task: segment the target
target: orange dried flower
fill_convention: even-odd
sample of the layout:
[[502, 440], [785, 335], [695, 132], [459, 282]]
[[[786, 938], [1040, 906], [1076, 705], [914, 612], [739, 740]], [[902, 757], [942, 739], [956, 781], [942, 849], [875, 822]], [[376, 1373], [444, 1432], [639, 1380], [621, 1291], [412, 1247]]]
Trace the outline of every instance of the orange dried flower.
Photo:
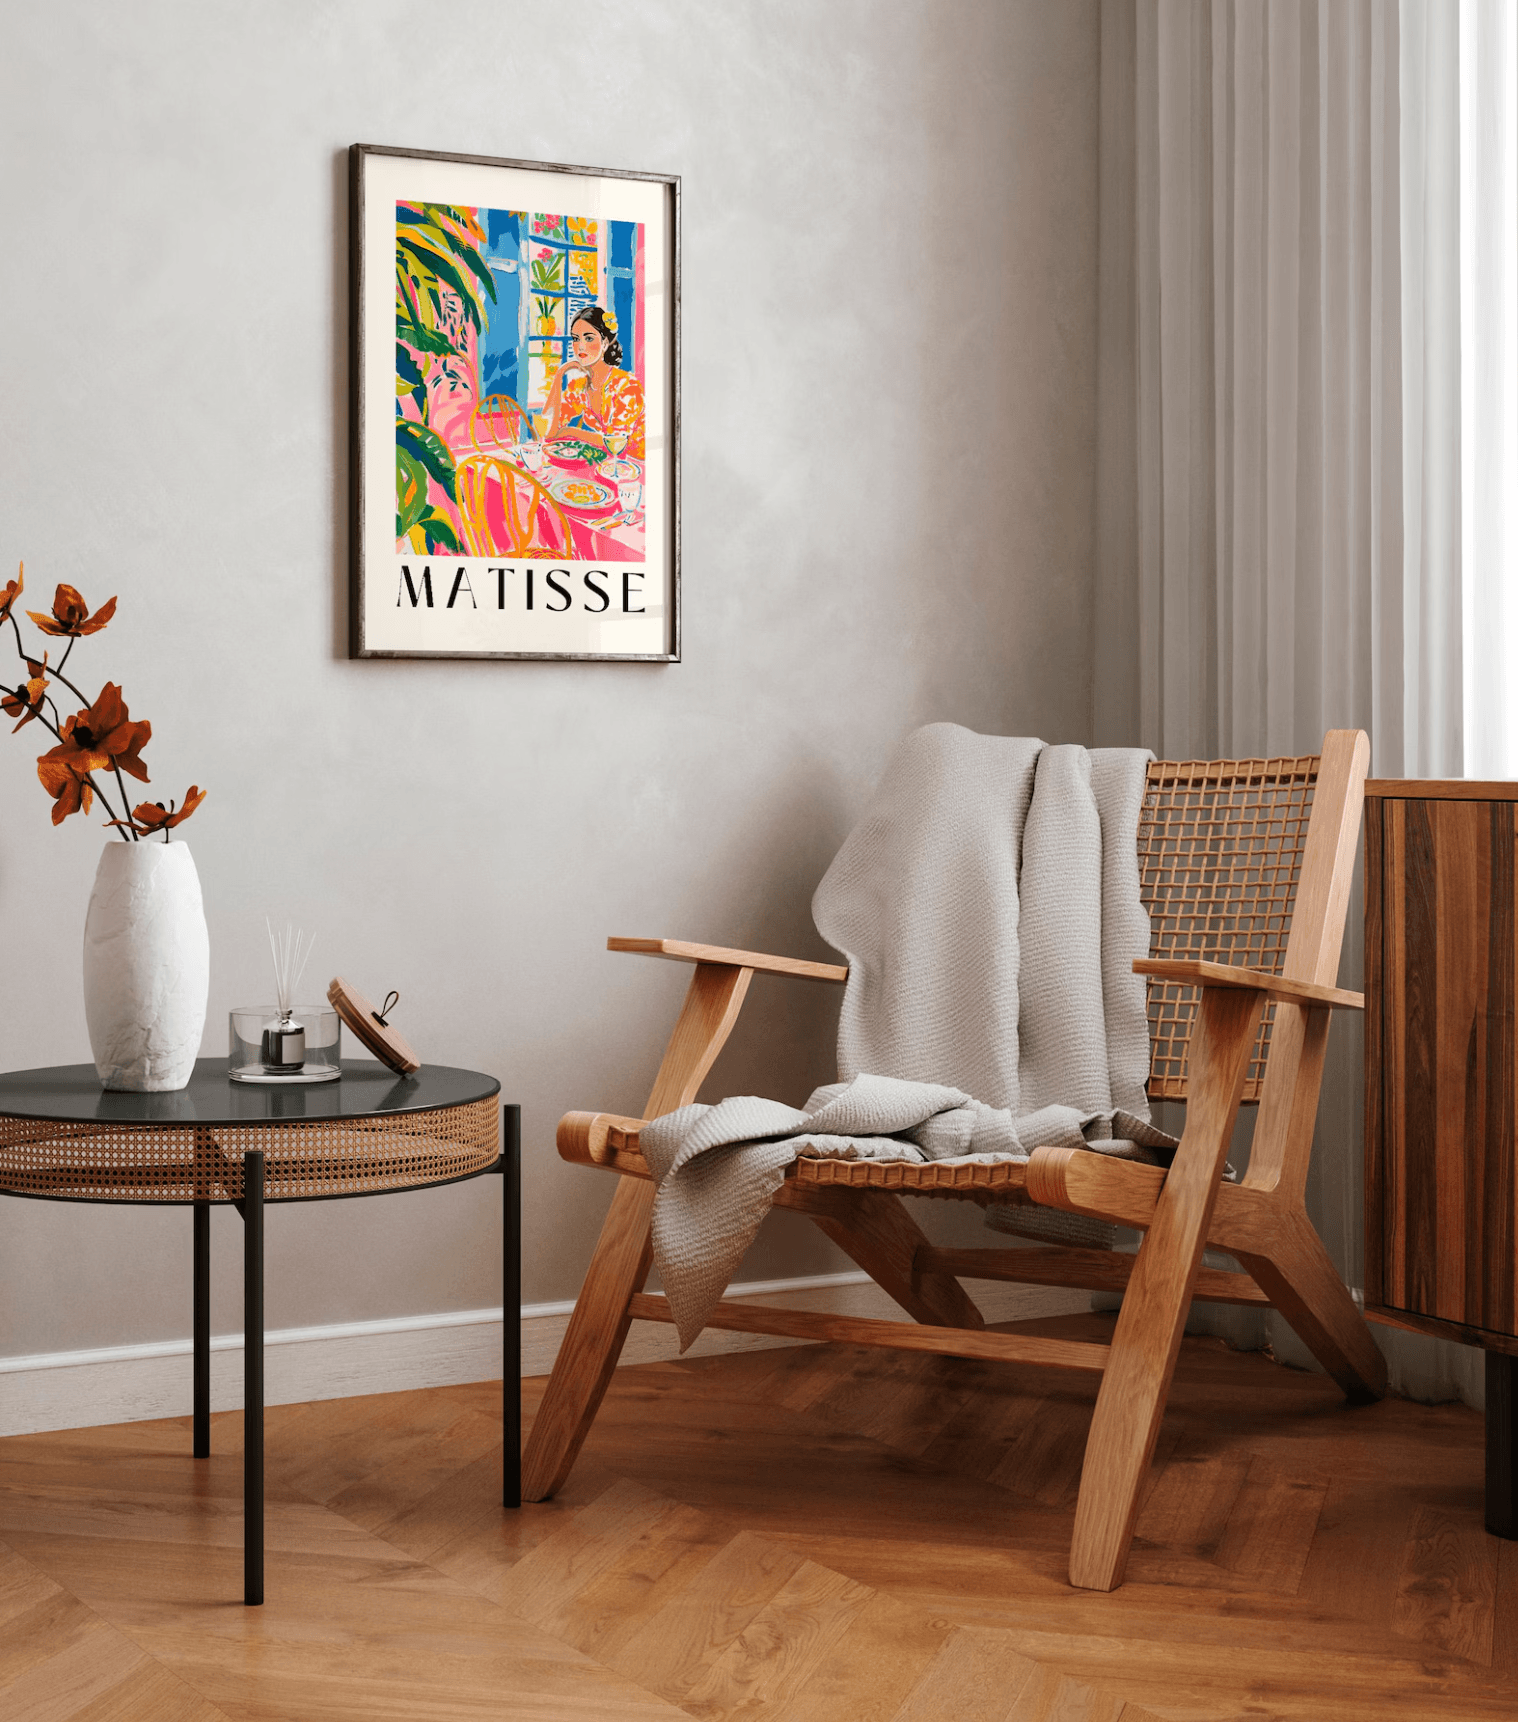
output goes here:
[[28, 611], [28, 616], [45, 634], [80, 637], [102, 630], [114, 616], [117, 600], [115, 595], [92, 616], [85, 601], [77, 590], [70, 585], [59, 583], [55, 594], [52, 615]]
[[68, 816], [79, 811], [90, 812], [94, 788], [73, 761], [57, 757], [65, 752], [64, 748], [56, 748], [38, 760], [38, 778], [54, 800], [52, 823], [58, 826]]
[[24, 588], [24, 563], [19, 563], [18, 568], [18, 576], [15, 581], [8, 582], [0, 596], [0, 624], [10, 617], [13, 604]]
[[81, 777], [98, 770], [114, 768], [147, 782], [148, 774], [139, 753], [151, 736], [151, 724], [145, 720], [132, 721], [118, 685], [108, 683], [92, 705], [64, 722], [61, 743], [39, 761], [39, 767], [46, 762], [62, 764]]
[[142, 802], [133, 809], [130, 821], [112, 820], [107, 823], [119, 827], [128, 826], [142, 836], [148, 836], [161, 831], [165, 833], [192, 815], [208, 793], [192, 784], [177, 812], [173, 800], [166, 809], [162, 803]]
[[40, 663], [29, 658], [25, 660], [30, 676], [24, 687], [7, 694], [0, 701], [0, 707], [7, 715], [20, 717], [13, 729], [13, 734], [40, 714], [43, 700], [48, 683], [46, 678], [47, 653]]

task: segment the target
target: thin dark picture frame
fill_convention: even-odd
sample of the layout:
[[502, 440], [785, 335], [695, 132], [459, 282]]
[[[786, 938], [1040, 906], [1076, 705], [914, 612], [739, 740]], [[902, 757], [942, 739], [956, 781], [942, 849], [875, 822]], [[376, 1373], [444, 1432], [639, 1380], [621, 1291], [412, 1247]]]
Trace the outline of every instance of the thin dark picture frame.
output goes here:
[[[356, 143], [349, 149], [349, 655], [353, 658], [407, 658], [672, 663], [681, 661], [681, 614], [680, 333], [681, 187], [680, 176]], [[378, 339], [378, 328], [366, 330], [366, 294], [369, 266], [394, 277], [394, 255], [365, 257], [367, 169], [378, 158], [396, 158], [480, 168], [587, 177], [610, 181], [637, 181], [664, 188], [669, 273], [665, 330], [667, 422], [667, 471], [660, 491], [667, 514], [666, 554], [659, 575], [667, 580], [663, 652], [442, 649], [376, 644], [366, 636], [366, 600], [376, 571], [367, 566], [366, 525], [371, 546], [375, 535], [365, 516], [374, 488], [392, 496], [396, 455], [389, 444], [382, 450], [373, 436], [366, 447], [366, 369], [370, 337]], [[394, 571], [385, 571], [386, 591]]]

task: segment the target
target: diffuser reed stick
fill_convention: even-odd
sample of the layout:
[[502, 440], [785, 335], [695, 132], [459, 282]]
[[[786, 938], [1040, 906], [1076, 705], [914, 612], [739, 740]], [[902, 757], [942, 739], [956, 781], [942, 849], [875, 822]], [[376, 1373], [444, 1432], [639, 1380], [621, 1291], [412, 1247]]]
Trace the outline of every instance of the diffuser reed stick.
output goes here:
[[277, 933], [267, 916], [266, 925], [273, 964], [277, 1003], [281, 1020], [290, 1016], [294, 998], [314, 943], [314, 937], [288, 923]]

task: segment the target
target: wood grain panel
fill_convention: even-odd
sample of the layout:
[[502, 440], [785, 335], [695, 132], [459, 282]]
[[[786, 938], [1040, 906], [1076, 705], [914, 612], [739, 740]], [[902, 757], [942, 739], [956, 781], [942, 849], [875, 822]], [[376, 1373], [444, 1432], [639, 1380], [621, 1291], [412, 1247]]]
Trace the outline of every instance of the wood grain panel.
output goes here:
[[1367, 1307], [1385, 1304], [1386, 1187], [1384, 1146], [1385, 1126], [1383, 1074], [1387, 1055], [1383, 1035], [1386, 979], [1384, 891], [1386, 848], [1385, 802], [1368, 795], [1364, 806], [1365, 851], [1364, 870], [1364, 983], [1367, 1005], [1364, 1023], [1364, 1172], [1365, 1240], [1364, 1287]]
[[[1400, 955], [1405, 938], [1405, 892], [1386, 890], [1386, 1002], [1382, 1038], [1385, 1066], [1386, 1213], [1401, 1213], [1407, 1200], [1402, 1177], [1405, 1119], [1401, 1108], [1390, 1104], [1390, 1096], [1402, 1093], [1405, 1085], [1403, 1021], [1406, 1013], [1405, 963]], [[1387, 879], [1400, 879], [1405, 866], [1406, 830], [1401, 808], [1388, 808], [1387, 833]], [[1387, 1286], [1404, 1284], [1406, 1268], [1405, 1227], [1396, 1225], [1388, 1249]]]
[[1434, 1246], [1428, 1269], [1434, 1287], [1433, 1313], [1446, 1319], [1463, 1320], [1468, 1313], [1465, 1297], [1467, 1244], [1466, 1197], [1472, 1163], [1467, 1148], [1476, 1146], [1483, 1133], [1480, 1030], [1480, 1002], [1484, 987], [1480, 926], [1481, 820], [1478, 806], [1456, 802], [1428, 810], [1433, 866], [1432, 956], [1434, 980], [1432, 1017], [1435, 1105], [1433, 1122]]
[[1437, 1286], [1432, 1275], [1436, 1259], [1437, 1193], [1434, 1147], [1437, 1140], [1436, 993], [1437, 970], [1435, 865], [1432, 824], [1426, 803], [1407, 803], [1401, 808], [1402, 866], [1395, 883], [1401, 944], [1392, 951], [1402, 976], [1402, 1014], [1392, 1028], [1401, 1044], [1402, 1088], [1390, 1097], [1390, 1107], [1400, 1126], [1393, 1139], [1400, 1172], [1400, 1206], [1395, 1217], [1401, 1228], [1400, 1282], [1394, 1278], [1390, 1301], [1433, 1314], [1437, 1313]]
[[1389, 779], [1367, 778], [1365, 788], [1366, 797], [1381, 800], [1428, 800], [1443, 799], [1489, 801], [1509, 803], [1518, 802], [1518, 780], [1424, 779]]
[[1515, 1148], [1518, 1144], [1518, 1109], [1515, 1105], [1515, 1000], [1518, 996], [1518, 918], [1515, 913], [1518, 804], [1467, 796], [1430, 796], [1372, 801], [1367, 868], [1367, 983], [1371, 1021], [1367, 1037], [1367, 1193], [1368, 1219], [1367, 1302], [1468, 1332], [1518, 1335], [1518, 1293], [1515, 1289]]
[[1514, 1018], [1518, 997], [1518, 806], [1502, 802], [1491, 805], [1492, 861], [1489, 897], [1491, 922], [1489, 975], [1486, 1013], [1490, 1043], [1495, 1053], [1487, 1064], [1487, 1132], [1484, 1140], [1485, 1174], [1481, 1214], [1483, 1239], [1482, 1327], [1518, 1333], [1518, 1226], [1515, 1222], [1515, 1160], [1518, 1156], [1518, 1093], [1518, 1022]]

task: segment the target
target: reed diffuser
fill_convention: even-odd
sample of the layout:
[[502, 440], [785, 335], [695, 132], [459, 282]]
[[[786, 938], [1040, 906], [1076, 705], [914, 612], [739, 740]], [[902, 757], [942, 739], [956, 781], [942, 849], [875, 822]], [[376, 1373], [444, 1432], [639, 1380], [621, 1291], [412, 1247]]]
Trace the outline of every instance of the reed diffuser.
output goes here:
[[234, 1080], [267, 1083], [306, 1083], [333, 1080], [340, 1076], [339, 1053], [340, 1027], [335, 1010], [299, 1006], [297, 994], [315, 939], [291, 923], [277, 929], [266, 916], [266, 930], [274, 979], [275, 1005], [233, 1010], [230, 1016], [230, 1074]]
[[266, 926], [273, 965], [278, 1014], [276, 1019], [263, 1025], [261, 1037], [262, 1062], [269, 1074], [292, 1075], [304, 1066], [306, 1050], [305, 1028], [292, 1014], [293, 1001], [311, 951], [313, 939], [302, 930], [288, 924], [277, 933], [266, 916]]

